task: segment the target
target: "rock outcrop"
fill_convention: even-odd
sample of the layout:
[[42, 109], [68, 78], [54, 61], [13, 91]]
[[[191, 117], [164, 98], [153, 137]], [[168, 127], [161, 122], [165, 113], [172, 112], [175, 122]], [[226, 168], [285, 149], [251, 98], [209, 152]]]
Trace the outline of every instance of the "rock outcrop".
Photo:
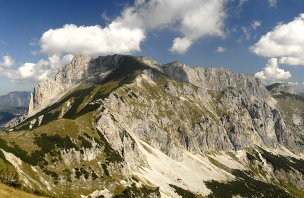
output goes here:
[[40, 82], [34, 89], [34, 91], [30, 101], [29, 112], [29, 116], [33, 115], [51, 104], [55, 101], [59, 99], [61, 95], [64, 95], [64, 93], [80, 82], [88, 81], [90, 80], [99, 82], [103, 80], [107, 74], [117, 67], [121, 59], [121, 55], [110, 56], [100, 57], [96, 59], [86, 56], [75, 56], [71, 62], [63, 67], [61, 70], [60, 69], [53, 80], [48, 78]]
[[[255, 144], [259, 144], [262, 142], [268, 146], [273, 146], [278, 143], [288, 144], [288, 137], [287, 137], [284, 125], [284, 121], [281, 117], [280, 113], [272, 103], [273, 100], [271, 95], [261, 81], [250, 75], [240, 74], [235, 73], [225, 68], [205, 68], [199, 67], [191, 68], [184, 64], [174, 62], [172, 63], [161, 66], [164, 72], [172, 78], [183, 83], [189, 83], [201, 88], [206, 91], [217, 100], [217, 109], [221, 110], [219, 117], [220, 122], [227, 128], [231, 128], [227, 133], [231, 142], [236, 150]], [[204, 93], [206, 99], [208, 94]]]

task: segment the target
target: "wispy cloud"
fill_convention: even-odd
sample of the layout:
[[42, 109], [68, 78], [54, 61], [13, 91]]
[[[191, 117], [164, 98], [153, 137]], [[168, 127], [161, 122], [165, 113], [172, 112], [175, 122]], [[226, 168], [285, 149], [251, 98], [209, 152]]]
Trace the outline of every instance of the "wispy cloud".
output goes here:
[[251, 26], [254, 30], [261, 26], [262, 25], [261, 21], [255, 20], [254, 20], [251, 25]]
[[221, 46], [219, 46], [218, 48], [217, 46], [216, 52], [219, 53], [224, 53], [226, 50], [227, 49]]
[[277, 7], [277, 0], [268, 0], [270, 8], [271, 7]]

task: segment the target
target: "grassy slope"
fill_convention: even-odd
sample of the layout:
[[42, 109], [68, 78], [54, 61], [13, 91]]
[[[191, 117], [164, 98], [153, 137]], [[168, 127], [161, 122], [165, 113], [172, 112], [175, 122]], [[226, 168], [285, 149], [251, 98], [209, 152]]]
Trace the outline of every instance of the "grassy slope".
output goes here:
[[0, 184], [0, 197], [3, 198], [39, 198], [37, 197], [42, 198], [41, 196], [38, 196], [31, 194], [25, 192], [17, 189], [15, 189], [3, 184]]

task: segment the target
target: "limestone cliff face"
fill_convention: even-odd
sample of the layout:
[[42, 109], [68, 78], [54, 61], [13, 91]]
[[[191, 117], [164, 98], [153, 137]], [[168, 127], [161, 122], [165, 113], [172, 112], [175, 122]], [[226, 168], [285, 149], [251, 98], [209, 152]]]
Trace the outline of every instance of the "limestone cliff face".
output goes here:
[[52, 102], [58, 95], [60, 93], [63, 91], [64, 91], [64, 87], [56, 81], [51, 79], [46, 79], [42, 81], [34, 88], [33, 95], [32, 93], [30, 101], [29, 106], [29, 113], [28, 111], [29, 116], [41, 110]]
[[101, 81], [107, 74], [118, 66], [120, 60], [121, 60], [120, 55], [116, 55], [110, 56], [100, 57], [96, 59], [92, 59], [91, 57], [80, 55], [82, 56], [75, 56], [71, 62], [63, 67], [61, 70], [59, 70], [54, 79], [47, 78], [39, 83], [34, 89], [33, 95], [30, 100], [29, 110], [28, 114], [31, 116], [48, 106], [58, 99], [67, 91], [78, 83], [91, 80], [94, 81]]
[[184, 64], [174, 62], [162, 66], [163, 71], [172, 78], [180, 82], [192, 84], [201, 88], [209, 93], [215, 99], [220, 123], [225, 127], [228, 136], [235, 149], [241, 149], [248, 146], [252, 146], [252, 144], [258, 144], [262, 142], [268, 146], [273, 146], [278, 143], [286, 145], [288, 144], [288, 138], [286, 133], [284, 121], [281, 117], [280, 113], [273, 104], [273, 98], [266, 88], [259, 79], [254, 78], [252, 75], [238, 74], [231, 71], [225, 68], [205, 68], [199, 67], [191, 68]]
[[302, 142], [304, 139], [304, 97], [297, 92], [292, 86], [285, 83], [277, 83], [267, 86], [267, 88], [270, 92], [277, 102], [276, 107], [284, 121], [281, 125], [281, 119], [277, 120], [278, 127], [275, 128], [279, 131], [284, 131], [287, 133], [287, 137], [290, 141], [289, 142], [290, 145], [293, 145], [293, 147], [298, 147], [302, 148], [303, 145]]
[[244, 94], [250, 95], [253, 97], [258, 97], [262, 99], [265, 99], [270, 96], [269, 92], [267, 90], [260, 80], [251, 75], [241, 74], [235, 73], [228, 69], [219, 67], [219, 68], [213, 67], [215, 68], [210, 67], [204, 68], [199, 66], [192, 68], [184, 64], [177, 62], [166, 64], [161, 66], [162, 70], [172, 78], [178, 81], [190, 83], [199, 87], [206, 89], [206, 90], [221, 91], [232, 87], [237, 89]]

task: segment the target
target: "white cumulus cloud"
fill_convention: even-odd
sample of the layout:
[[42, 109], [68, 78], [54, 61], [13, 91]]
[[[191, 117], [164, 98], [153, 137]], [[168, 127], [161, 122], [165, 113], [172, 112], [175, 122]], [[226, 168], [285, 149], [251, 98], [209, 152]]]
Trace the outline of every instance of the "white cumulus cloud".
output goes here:
[[303, 13], [296, 17], [290, 22], [283, 24], [284, 23], [279, 24], [271, 31], [262, 36], [257, 43], [250, 47], [250, 50], [257, 55], [265, 57], [271, 58], [264, 70], [260, 72], [256, 73], [256, 77], [258, 77], [266, 81], [271, 81], [282, 80], [287, 79], [291, 77], [291, 73], [279, 68], [279, 65], [300, 65], [304, 66], [304, 13]]
[[157, 29], [163, 29], [167, 28], [176, 30], [182, 35], [173, 39], [173, 43], [170, 49], [172, 52], [185, 53], [196, 40], [209, 36], [215, 36], [224, 37], [224, 23], [226, 16], [224, 8], [226, 0], [174, 0], [176, 1], [168, 0], [148, 0], [150, 1], [136, 0], [135, 5], [125, 9], [120, 16], [114, 21], [120, 23], [124, 26], [128, 27], [139, 28], [146, 32], [148, 32]]
[[187, 38], [183, 37], [185, 38], [176, 38], [173, 40], [173, 44], [171, 48], [170, 49], [171, 52], [175, 52], [181, 54], [185, 53], [190, 47], [192, 45], [192, 41]]
[[25, 79], [29, 78], [33, 76], [35, 72], [35, 64], [31, 63], [25, 63], [25, 64], [20, 67], [19, 66], [18, 73], [19, 73], [21, 78]]
[[263, 71], [257, 72], [255, 75], [255, 77], [259, 78], [265, 82], [267, 83], [271, 83], [288, 79], [289, 78], [292, 76], [290, 72], [288, 71], [282, 70], [284, 69], [279, 68], [278, 59], [276, 58], [272, 58], [270, 59], [269, 59], [267, 64]]
[[145, 35], [154, 30], [170, 29], [178, 32], [182, 35], [173, 39], [173, 43], [170, 49], [172, 52], [185, 53], [196, 40], [208, 36], [224, 36], [224, 21], [226, 17], [224, 7], [226, 0], [150, 0], [146, 1], [142, 0], [136, 0], [133, 6], [126, 7], [119, 16], [105, 27], [97, 26], [77, 26], [72, 24], [66, 25], [61, 28], [55, 29], [51, 29], [45, 32], [40, 39], [41, 51], [48, 54], [82, 54], [94, 56], [117, 53], [131, 54], [140, 50], [140, 44], [145, 40]]
[[50, 76], [54, 75], [55, 73], [61, 66], [66, 64], [70, 62], [74, 56], [70, 54], [62, 56], [54, 55], [50, 56], [46, 59], [42, 59], [40, 60], [36, 63], [30, 63], [28, 62], [23, 64], [17, 69], [11, 68], [11, 67], [14, 63], [13, 59], [11, 57], [10, 59], [6, 58], [6, 66], [2, 67], [2, 63], [0, 63], [0, 75], [3, 76], [7, 77], [14, 81], [22, 81], [27, 80], [38, 81]]
[[74, 56], [70, 54], [66, 54], [68, 55], [61, 56], [55, 55], [49, 56], [47, 60], [43, 59], [40, 60], [36, 63], [26, 63], [22, 65], [14, 73], [15, 74], [10, 77], [14, 80], [33, 80], [38, 81], [44, 79], [49, 76], [53, 76], [58, 69], [64, 65], [70, 62]]
[[11, 56], [7, 55], [6, 55], [2, 57], [2, 61], [0, 61], [0, 75], [3, 76], [9, 77], [11, 72], [11, 67], [13, 66], [15, 61], [14, 60]]
[[251, 46], [250, 50], [254, 53], [260, 56], [269, 57], [275, 57], [279, 58], [279, 62], [282, 64], [297, 65], [304, 65], [304, 13], [303, 13], [292, 21], [286, 24], [279, 24], [271, 31], [262, 36], [258, 42]]
[[77, 26], [72, 24], [66, 25], [61, 28], [57, 29], [51, 29], [45, 32], [40, 39], [41, 51], [45, 53], [53, 55], [56, 54], [78, 54], [94, 56], [117, 53], [130, 54], [140, 50], [140, 44], [145, 38], [144, 32], [140, 29], [136, 28], [128, 28], [123, 26], [119, 23], [113, 22], [107, 27], [103, 28], [97, 25], [95, 26]]

